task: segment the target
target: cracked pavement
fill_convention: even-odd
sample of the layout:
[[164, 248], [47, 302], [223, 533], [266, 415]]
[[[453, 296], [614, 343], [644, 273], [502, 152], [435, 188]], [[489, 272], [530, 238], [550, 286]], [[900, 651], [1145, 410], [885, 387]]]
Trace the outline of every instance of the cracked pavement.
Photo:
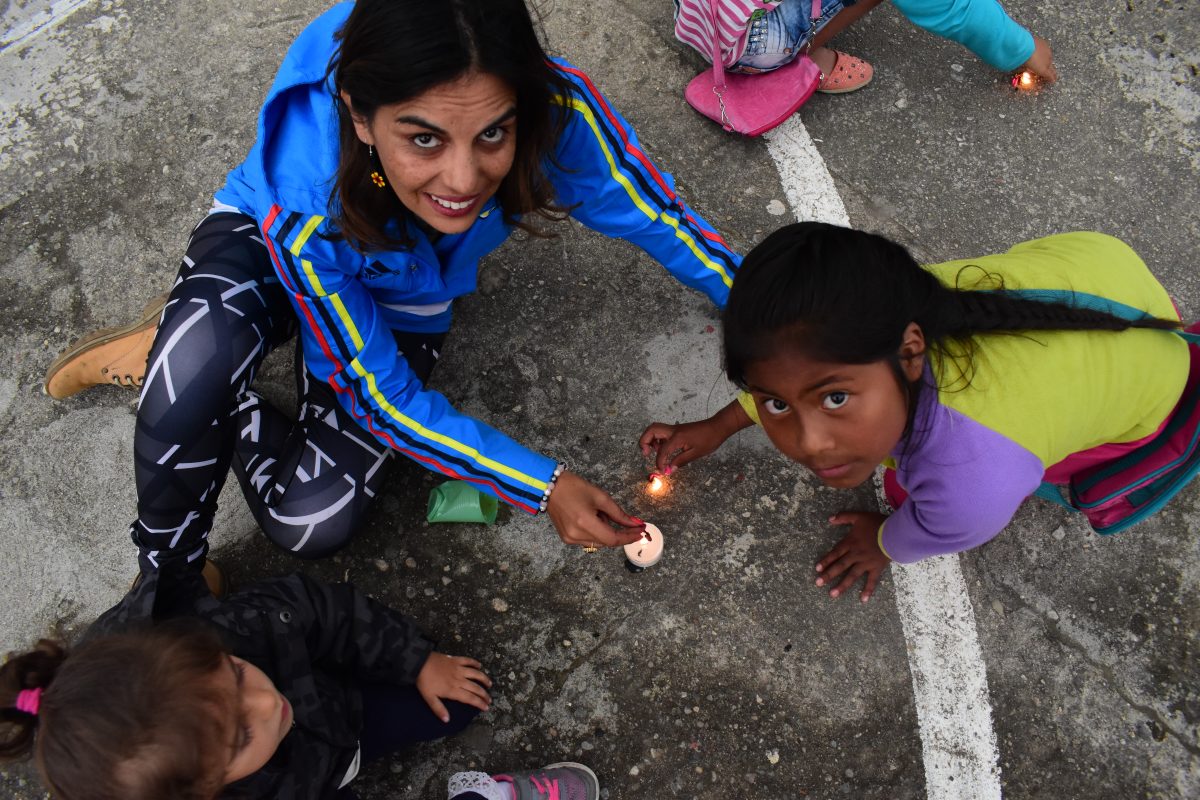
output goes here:
[[[417, 618], [449, 651], [479, 657], [496, 682], [494, 709], [460, 737], [371, 766], [355, 785], [363, 798], [436, 797], [457, 768], [525, 768], [560, 759], [584, 760], [598, 772], [607, 797], [924, 798], [924, 757], [904, 639], [890, 578], [868, 605], [831, 601], [812, 585], [812, 564], [838, 535], [824, 520], [842, 506], [871, 507], [870, 486], [848, 493], [824, 489], [781, 458], [757, 432], [744, 432], [714, 457], [683, 470], [666, 498], [647, 497], [635, 437], [651, 419], [686, 419], [715, 410], [731, 395], [719, 371], [714, 310], [631, 248], [565, 223], [558, 239], [512, 241], [481, 265], [480, 293], [463, 301], [434, 384], [460, 406], [566, 461], [665, 532], [662, 563], [633, 576], [614, 552], [588, 556], [562, 548], [546, 522], [503, 511], [495, 527], [425, 524], [422, 510], [434, 477], [408, 464], [396, 469], [367, 528], [339, 557], [304, 565], [268, 547], [232, 486], [227, 488], [212, 541], [236, 583], [301, 567], [328, 580], [346, 578]], [[10, 368], [0, 379], [0, 537], [11, 556], [0, 565], [5, 649], [52, 630], [76, 632], [125, 590], [135, 565], [125, 528], [132, 513], [132, 395], [98, 390], [58, 404], [40, 394], [40, 375], [59, 348], [91, 329], [125, 320], [170, 283], [186, 237], [226, 172], [248, 148], [258, 104], [290, 38], [326, 4], [302, 0], [258, 4], [95, 0], [53, 28], [1, 49], [0, 194], [0, 346]], [[816, 98], [800, 111], [855, 224], [895, 236], [926, 261], [979, 255], [1058, 230], [1099, 229], [1129, 240], [1173, 293], [1187, 319], [1199, 318], [1200, 17], [1194, 0], [1091, 0], [1060, 6], [1013, 0], [1006, 7], [1054, 45], [1062, 81], [1047, 92], [1021, 96], [967, 52], [913, 28], [885, 4], [835, 43], [875, 64], [876, 81], [855, 95]], [[1200, 579], [1200, 484], [1193, 484], [1150, 523], [1105, 539], [1059, 509], [1032, 501], [995, 542], [961, 557], [986, 668], [1005, 798], [1179, 798], [1200, 796]], [[763, 141], [731, 138], [684, 106], [681, 88], [702, 66], [672, 35], [667, 0], [549, 0], [539, 3], [553, 47], [587, 70], [637, 129], [650, 155], [677, 177], [682, 194], [742, 250], [786, 220], [785, 194]], [[269, 398], [291, 402], [290, 354], [277, 353], [259, 382]], [[0, 772], [0, 796], [42, 797], [23, 767]], [[5, 23], [28, 5], [8, 3]]]

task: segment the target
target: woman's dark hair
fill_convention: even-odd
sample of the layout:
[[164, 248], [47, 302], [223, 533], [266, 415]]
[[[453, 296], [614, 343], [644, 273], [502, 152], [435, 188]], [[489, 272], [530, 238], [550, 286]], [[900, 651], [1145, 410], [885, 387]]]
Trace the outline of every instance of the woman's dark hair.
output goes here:
[[[381, 106], [410, 100], [437, 86], [455, 80], [473, 71], [497, 77], [515, 92], [518, 127], [514, 164], [496, 194], [506, 221], [541, 236], [530, 223], [517, 218], [533, 213], [548, 219], [562, 219], [566, 211], [554, 203], [554, 191], [542, 167], [551, 158], [565, 117], [555, 109], [554, 96], [569, 97], [570, 83], [551, 66], [523, 0], [358, 0], [337, 37], [340, 45], [329, 66], [336, 92], [348, 94], [354, 114], [370, 119]], [[390, 219], [404, 219], [409, 213], [392, 191], [381, 191], [369, 179], [376, 167], [355, 131], [350, 108], [337, 101], [340, 136], [339, 164], [330, 201], [330, 215], [342, 236], [359, 250], [386, 249], [409, 243], [384, 231]]]
[[[723, 340], [726, 375], [736, 384], [743, 385], [747, 366], [786, 349], [832, 363], [861, 364], [888, 361], [909, 395], [910, 428], [921, 381], [910, 383], [903, 377], [898, 354], [907, 325], [915, 321], [924, 333], [927, 351], [969, 360], [974, 346], [969, 338], [977, 334], [1059, 330], [1098, 330], [1121, 331], [1131, 327], [1167, 329], [1179, 328], [1178, 322], [1153, 318], [1131, 322], [1102, 312], [1016, 297], [996, 291], [966, 290], [944, 286], [932, 273], [920, 267], [904, 247], [878, 235], [822, 223], [808, 222], [788, 225], [771, 234], [748, 254], [737, 273], [723, 315]], [[978, 268], [966, 267], [979, 271], [982, 282], [991, 281], [993, 289], [1004, 289], [1001, 279]]]
[[[226, 662], [227, 653], [215, 631], [193, 624], [167, 624], [141, 632], [104, 636], [87, 642], [71, 653], [53, 641], [42, 639], [32, 651], [11, 657], [0, 669], [0, 759], [12, 760], [32, 754], [52, 796], [66, 800], [212, 800], [222, 789], [224, 772], [232, 754], [233, 740], [230, 725], [230, 697], [214, 678]], [[43, 689], [36, 716], [14, 708], [21, 689]]]

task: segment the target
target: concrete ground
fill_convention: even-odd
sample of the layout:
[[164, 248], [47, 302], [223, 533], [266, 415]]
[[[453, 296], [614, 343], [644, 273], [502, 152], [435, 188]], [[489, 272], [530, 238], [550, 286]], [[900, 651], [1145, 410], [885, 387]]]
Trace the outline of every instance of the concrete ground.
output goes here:
[[[718, 408], [730, 394], [719, 372], [714, 310], [629, 246], [564, 223], [557, 239], [512, 241], [481, 265], [481, 293], [465, 300], [435, 384], [460, 406], [567, 462], [666, 533], [667, 557], [650, 571], [632, 576], [611, 551], [589, 556], [561, 546], [547, 521], [504, 512], [495, 527], [424, 524], [422, 508], [434, 478], [408, 463], [396, 470], [366, 530], [337, 558], [303, 565], [263, 541], [234, 487], [227, 487], [212, 541], [236, 582], [302, 568], [327, 579], [347, 579], [416, 617], [449, 651], [478, 656], [496, 681], [494, 709], [461, 737], [368, 768], [356, 785], [364, 798], [440, 797], [446, 776], [459, 768], [521, 768], [570, 757], [592, 765], [611, 799], [626, 798], [1179, 798], [1200, 796], [1200, 577], [1197, 572], [1200, 484], [1194, 484], [1153, 520], [1117, 537], [1099, 538], [1066, 512], [1032, 501], [1000, 538], [951, 562], [966, 586], [962, 619], [976, 634], [986, 680], [982, 753], [994, 749], [993, 789], [956, 789], [936, 764], [955, 747], [930, 740], [931, 714], [954, 719], [956, 697], [929, 712], [915, 698], [928, 680], [891, 576], [869, 604], [831, 601], [812, 585], [812, 564], [839, 535], [824, 522], [833, 510], [874, 503], [869, 486], [851, 494], [824, 489], [773, 452], [758, 432], [746, 432], [714, 458], [683, 470], [666, 499], [645, 496], [636, 437], [650, 419], [686, 419]], [[0, 47], [0, 299], [0, 354], [11, 367], [0, 380], [0, 582], [3, 649], [21, 647], [49, 631], [76, 632], [121, 595], [133, 574], [132, 394], [98, 389], [61, 403], [40, 394], [41, 374], [57, 352], [79, 334], [127, 319], [170, 283], [189, 230], [252, 140], [256, 109], [290, 38], [327, 3], [111, 0], [6, 3]], [[911, 27], [890, 5], [879, 8], [835, 43], [875, 64], [876, 81], [855, 95], [816, 98], [800, 111], [854, 224], [891, 234], [928, 261], [993, 253], [1021, 240], [1063, 230], [1098, 229], [1126, 238], [1174, 294], [1186, 319], [1200, 318], [1200, 286], [1194, 252], [1200, 240], [1200, 6], [1193, 0], [1087, 0], [1061, 5], [1012, 0], [1009, 11], [1053, 43], [1062, 81], [1050, 90], [1023, 96], [965, 50]], [[742, 250], [788, 218], [787, 195], [766, 143], [729, 136], [688, 109], [680, 93], [701, 62], [672, 38], [668, 0], [541, 0], [551, 45], [587, 70], [638, 130], [649, 154], [677, 176], [683, 195]], [[288, 358], [277, 357], [261, 380], [270, 397], [290, 402]], [[0, 773], [0, 795], [42, 797], [25, 767]], [[933, 660], [951, 675], [971, 669], [969, 652], [934, 646]], [[915, 587], [933, 598], [943, 586]]]

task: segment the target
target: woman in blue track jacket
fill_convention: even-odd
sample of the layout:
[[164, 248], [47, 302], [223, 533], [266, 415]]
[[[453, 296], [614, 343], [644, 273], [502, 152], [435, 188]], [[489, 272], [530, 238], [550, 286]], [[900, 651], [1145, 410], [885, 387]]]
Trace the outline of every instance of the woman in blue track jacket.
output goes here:
[[[46, 389], [57, 398], [106, 381], [143, 386], [135, 439], [138, 516], [131, 529], [147, 570], [177, 558], [202, 564], [218, 492], [231, 465], [261, 527], [275, 543], [302, 556], [321, 557], [343, 545], [357, 528], [395, 450], [448, 477], [462, 479], [530, 514], [548, 512], [564, 543], [613, 546], [637, 539], [642, 526], [600, 489], [480, 421], [456, 411], [441, 394], [424, 388], [450, 324], [452, 300], [475, 290], [478, 260], [505, 240], [514, 226], [535, 230], [529, 219], [572, 216], [595, 230], [639, 245], [683, 282], [723, 306], [739, 260], [715, 231], [676, 196], [671, 178], [650, 164], [631, 129], [582, 72], [567, 62], [547, 59], [522, 0], [362, 0], [335, 5], [307, 27], [290, 47], [261, 111], [255, 145], [216, 195], [212, 211], [195, 230], [171, 295], [132, 325], [91, 335], [69, 348], [49, 370]], [[265, 355], [298, 332], [299, 420], [291, 420], [249, 388]]]

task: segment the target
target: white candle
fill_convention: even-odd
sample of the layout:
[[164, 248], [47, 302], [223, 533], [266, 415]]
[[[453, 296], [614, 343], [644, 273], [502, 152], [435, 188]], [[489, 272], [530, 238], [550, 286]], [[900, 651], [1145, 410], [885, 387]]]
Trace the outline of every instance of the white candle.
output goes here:
[[657, 563], [661, 558], [663, 551], [663, 540], [661, 532], [655, 525], [647, 523], [641, 539], [630, 544], [624, 545], [624, 551], [630, 566], [636, 571], [640, 571]]

